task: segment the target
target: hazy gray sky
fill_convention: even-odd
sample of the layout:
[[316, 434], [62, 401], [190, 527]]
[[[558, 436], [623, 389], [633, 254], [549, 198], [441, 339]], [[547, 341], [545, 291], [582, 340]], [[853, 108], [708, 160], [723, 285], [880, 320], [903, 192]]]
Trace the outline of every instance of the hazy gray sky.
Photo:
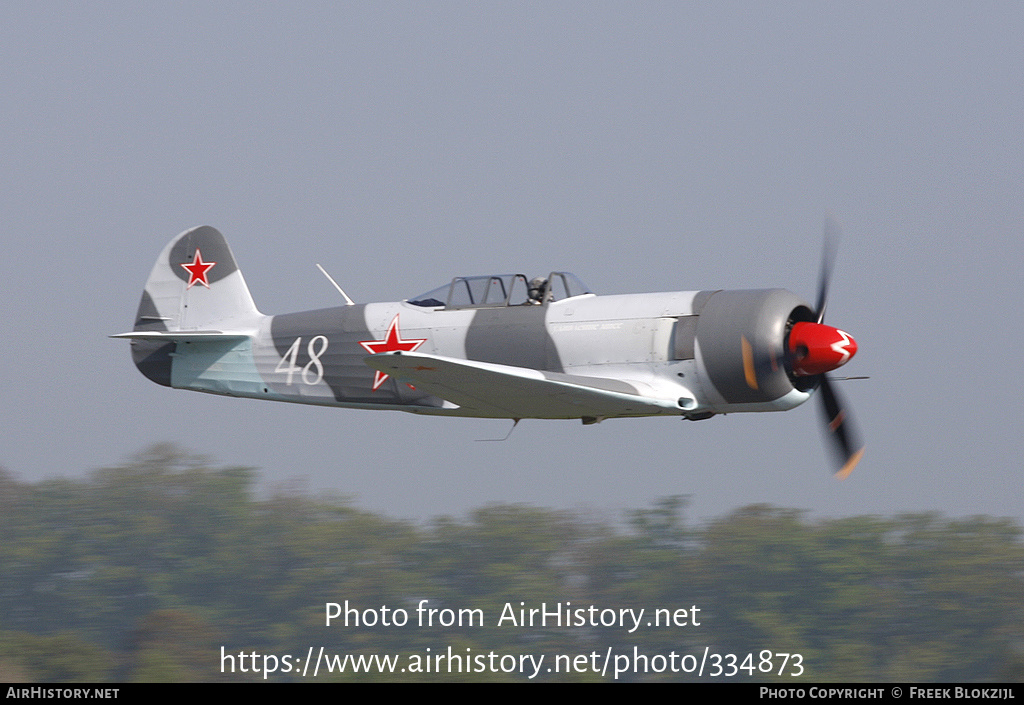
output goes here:
[[[0, 464], [31, 480], [111, 465], [155, 441], [173, 441], [225, 464], [257, 465], [270, 486], [303, 477], [311, 488], [352, 495], [361, 507], [409, 518], [462, 512], [489, 502], [522, 502], [614, 513], [671, 494], [693, 494], [692, 515], [705, 518], [756, 501], [836, 515], [926, 510], [1021, 517], [1022, 237], [1024, 230], [1024, 6], [1017, 2], [928, 2], [496, 3], [8, 2], [0, 22], [0, 190], [3, 396]], [[698, 423], [669, 419], [619, 420], [586, 427], [572, 422], [524, 421], [506, 443], [476, 443], [506, 433], [508, 422], [443, 419], [237, 400], [162, 389], [135, 371], [125, 342], [105, 338], [130, 327], [145, 278], [165, 241], [190, 226], [212, 224], [227, 236], [261, 310], [274, 313], [337, 305], [340, 297], [313, 266], [320, 261], [358, 302], [406, 298], [463, 273], [574, 271], [598, 293], [782, 286], [813, 299], [825, 212], [833, 212], [845, 232], [831, 294], [828, 321], [853, 333], [861, 350], [847, 372], [872, 378], [843, 384], [869, 446], [863, 462], [846, 483], [833, 481], [823, 452], [814, 403], [784, 414], [729, 415]]]

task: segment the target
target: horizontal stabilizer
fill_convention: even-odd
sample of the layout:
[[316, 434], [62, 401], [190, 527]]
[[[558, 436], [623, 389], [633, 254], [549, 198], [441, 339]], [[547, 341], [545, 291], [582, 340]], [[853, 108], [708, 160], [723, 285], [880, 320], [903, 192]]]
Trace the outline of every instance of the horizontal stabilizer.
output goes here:
[[252, 337], [242, 333], [234, 333], [211, 330], [178, 331], [133, 331], [109, 336], [113, 338], [117, 338], [158, 342], [203, 342], [237, 340], [243, 340]]
[[512, 366], [471, 361], [419, 353], [396, 352], [378, 354], [363, 358], [366, 364], [416, 388], [483, 415], [504, 418], [597, 418], [648, 415], [680, 410], [674, 400], [665, 400], [642, 396], [633, 385], [619, 380], [562, 374]]

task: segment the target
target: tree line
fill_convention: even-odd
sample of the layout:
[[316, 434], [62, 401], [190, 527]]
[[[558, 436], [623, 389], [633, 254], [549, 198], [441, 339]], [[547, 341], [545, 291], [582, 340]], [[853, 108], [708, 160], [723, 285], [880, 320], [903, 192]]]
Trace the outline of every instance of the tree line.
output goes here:
[[[818, 681], [999, 681], [1024, 679], [1024, 550], [1017, 522], [983, 516], [955, 519], [934, 512], [815, 520], [800, 510], [753, 504], [699, 525], [686, 522], [684, 497], [666, 497], [651, 507], [628, 512], [622, 522], [525, 505], [488, 505], [464, 515], [411, 523], [360, 510], [348, 502], [291, 490], [260, 497], [252, 468], [216, 466], [170, 445], [158, 445], [118, 466], [98, 470], [83, 478], [24, 482], [0, 471], [0, 681], [205, 681], [258, 679], [253, 672], [223, 673], [221, 654], [305, 654], [312, 647], [339, 654], [435, 654], [449, 646], [458, 654], [581, 654], [731, 654], [754, 659], [728, 676], [735, 680]], [[579, 622], [523, 626], [499, 616], [540, 607], [579, 611]], [[325, 625], [326, 604], [347, 605], [377, 615], [372, 626]], [[801, 655], [802, 676], [754, 668], [764, 650]], [[519, 679], [522, 674], [485, 673], [395, 675], [402, 680]], [[624, 673], [625, 680], [699, 679], [695, 673], [668, 670]], [[641, 609], [646, 621], [632, 631], [601, 620]], [[541, 673], [541, 679], [601, 680], [601, 675], [582, 669], [568, 674]], [[380, 620], [381, 608], [403, 611], [411, 622], [399, 627]], [[324, 674], [318, 679], [385, 679], [385, 675]], [[415, 623], [420, 609], [435, 609], [433, 627]], [[673, 625], [646, 626], [656, 612], [677, 618]], [[278, 672], [272, 680], [300, 680], [299, 674]], [[459, 614], [484, 616], [458, 622]]]

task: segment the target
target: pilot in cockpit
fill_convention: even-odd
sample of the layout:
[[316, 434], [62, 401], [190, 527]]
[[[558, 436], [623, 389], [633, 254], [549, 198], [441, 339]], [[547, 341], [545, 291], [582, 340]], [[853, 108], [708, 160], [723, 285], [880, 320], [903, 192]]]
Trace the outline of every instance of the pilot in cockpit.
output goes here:
[[546, 278], [540, 277], [536, 277], [530, 281], [528, 289], [528, 303], [532, 305], [541, 305], [543, 302], [543, 297], [547, 282]]

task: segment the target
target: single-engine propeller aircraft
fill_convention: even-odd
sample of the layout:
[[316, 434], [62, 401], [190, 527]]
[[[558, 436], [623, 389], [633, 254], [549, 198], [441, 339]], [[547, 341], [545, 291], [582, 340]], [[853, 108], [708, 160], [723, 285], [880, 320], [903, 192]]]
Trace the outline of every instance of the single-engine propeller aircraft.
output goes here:
[[726, 413], [791, 410], [818, 390], [842, 478], [859, 462], [864, 449], [827, 373], [850, 361], [858, 347], [850, 334], [822, 323], [837, 239], [827, 231], [817, 302], [813, 308], [786, 289], [717, 290], [598, 296], [571, 273], [558, 271], [531, 280], [522, 274], [461, 277], [424, 294], [398, 302], [355, 304], [345, 294], [346, 306], [273, 316], [258, 311], [228, 244], [217, 229], [201, 225], [174, 238], [159, 255], [145, 287], [132, 331], [112, 337], [130, 339], [134, 363], [145, 376], [160, 385], [230, 396], [353, 408], [397, 410], [423, 414], [512, 419], [581, 419], [585, 425], [611, 418], [670, 415], [699, 420]]

